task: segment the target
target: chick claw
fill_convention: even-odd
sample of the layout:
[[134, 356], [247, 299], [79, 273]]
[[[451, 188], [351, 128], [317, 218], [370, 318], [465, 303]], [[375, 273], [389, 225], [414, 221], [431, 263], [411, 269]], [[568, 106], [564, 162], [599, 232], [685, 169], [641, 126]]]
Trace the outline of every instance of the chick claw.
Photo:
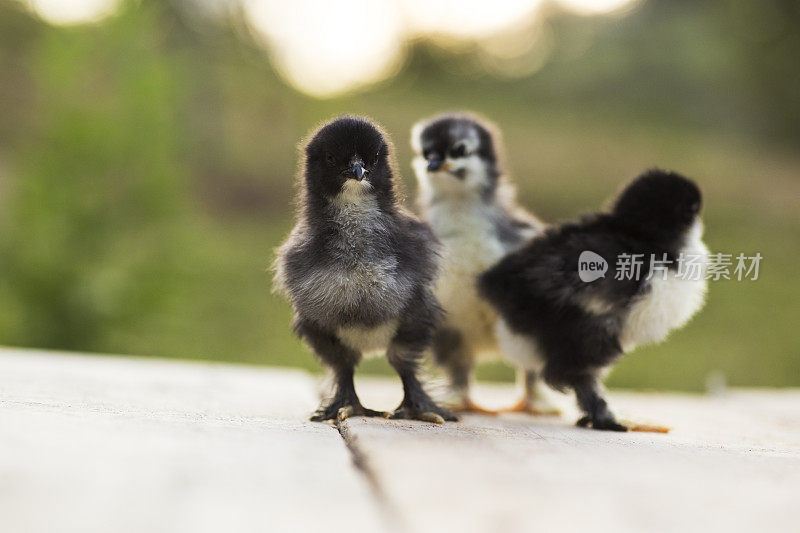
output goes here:
[[354, 416], [389, 418], [390, 413], [383, 411], [379, 411], [366, 408], [360, 405], [349, 405], [349, 404], [337, 408], [336, 404], [326, 408], [320, 408], [311, 415], [310, 420], [317, 422], [324, 422], [330, 420], [342, 421]]
[[425, 421], [437, 424], [444, 424], [445, 421], [443, 417], [436, 413], [432, 412], [427, 412], [420, 414], [419, 419]]
[[414, 419], [437, 424], [444, 424], [445, 420], [441, 415], [430, 411], [421, 413], [415, 413], [405, 409], [399, 409], [392, 414], [390, 418], [395, 419]]
[[352, 415], [354, 411], [352, 406], [346, 406], [341, 408], [340, 408], [337, 414], [337, 419], [338, 421], [342, 421], [346, 419], [351, 415]]
[[619, 423], [612, 419], [606, 420], [594, 420], [588, 415], [579, 419], [576, 423], [577, 426], [585, 428], [590, 428], [597, 430], [603, 430], [621, 432], [626, 432], [630, 429], [628, 427]]
[[443, 409], [439, 413], [432, 411], [419, 412], [405, 407], [400, 407], [389, 417], [392, 419], [413, 419], [436, 424], [444, 424], [445, 421], [458, 421], [458, 418], [454, 415]]
[[621, 420], [619, 423], [615, 422], [595, 425], [589, 416], [584, 416], [577, 421], [576, 425], [580, 427], [589, 427], [590, 423], [594, 429], [603, 429], [617, 431], [623, 431], [661, 433], [666, 434], [672, 429], [666, 426], [646, 424], [637, 423], [625, 420]]
[[337, 420], [341, 422], [341, 421], [345, 420], [354, 415], [359, 416], [372, 417], [389, 418], [390, 413], [382, 411], [371, 410], [363, 407], [357, 411], [356, 411], [352, 405], [348, 405], [339, 409], [337, 415]]

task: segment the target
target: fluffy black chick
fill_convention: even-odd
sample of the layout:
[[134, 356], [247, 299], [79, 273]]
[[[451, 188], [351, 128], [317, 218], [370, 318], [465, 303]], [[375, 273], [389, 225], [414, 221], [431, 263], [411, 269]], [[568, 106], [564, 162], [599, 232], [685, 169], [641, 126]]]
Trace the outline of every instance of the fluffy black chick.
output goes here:
[[344, 116], [325, 124], [313, 133], [304, 148], [297, 224], [279, 250], [275, 266], [275, 284], [294, 306], [293, 330], [334, 373], [334, 393], [311, 415], [311, 420], [320, 421], [352, 415], [383, 416], [388, 414], [363, 407], [356, 393], [353, 380], [355, 367], [364, 353], [383, 352], [402, 380], [405, 398], [391, 416], [440, 422], [457, 419], [452, 413], [436, 404], [424, 390], [417, 376], [419, 357], [430, 344], [442, 311], [432, 292], [433, 281], [437, 272], [436, 241], [429, 229], [400, 206], [393, 186], [394, 164], [390, 157], [391, 142], [378, 126], [364, 118]]
[[[660, 341], [673, 329], [684, 325], [704, 303], [706, 288], [704, 275], [708, 252], [701, 240], [702, 226], [699, 217], [702, 193], [693, 182], [675, 173], [653, 170], [641, 175], [623, 190], [609, 213], [590, 215], [577, 222], [551, 228], [480, 276], [479, 289], [501, 315], [497, 335], [506, 356], [516, 358], [521, 365], [540, 370], [547, 383], [558, 389], [572, 388], [575, 392], [579, 406], [585, 414], [577, 424], [598, 429], [625, 431], [626, 427], [618, 422], [603, 397], [600, 382], [601, 373], [623, 353], [640, 344]], [[636, 276], [635, 267], [614, 271], [618, 265], [639, 262], [641, 271]], [[603, 261], [609, 269], [603, 277]]]

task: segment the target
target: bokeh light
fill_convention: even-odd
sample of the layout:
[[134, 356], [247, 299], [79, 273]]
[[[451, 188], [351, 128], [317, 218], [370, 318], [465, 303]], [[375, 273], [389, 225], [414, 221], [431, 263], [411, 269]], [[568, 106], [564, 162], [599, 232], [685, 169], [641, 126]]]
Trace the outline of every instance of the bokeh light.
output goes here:
[[44, 20], [52, 24], [61, 25], [71, 25], [96, 22], [112, 14], [119, 5], [119, 0], [29, 0], [30, 7]]
[[403, 20], [396, 4], [369, 0], [342, 0], [335, 2], [320, 2], [313, 0], [300, 0], [289, 3], [264, 0], [244, 0], [245, 11], [257, 36], [262, 38], [279, 70], [298, 89], [315, 96], [331, 96], [345, 91], [351, 88], [370, 84], [388, 77], [401, 60], [403, 36]]
[[443, 0], [439, 1], [421, 0], [401, 0], [401, 4], [406, 15], [408, 31], [413, 34], [447, 36], [466, 38], [481, 38], [501, 32], [519, 20], [533, 18], [542, 0], [505, 0], [501, 2], [490, 2], [479, 0]]
[[[304, 93], [321, 98], [332, 97], [368, 86], [394, 76], [403, 64], [409, 42], [422, 37], [445, 44], [477, 42], [489, 59], [481, 62], [489, 73], [508, 77], [528, 76], [541, 67], [548, 56], [548, 37], [540, 34], [543, 0], [505, 0], [501, 2], [487, 2], [480, 0], [388, 0], [376, 2], [369, 0], [339, 0], [335, 2], [312, 0], [285, 2], [277, 0], [192, 0], [205, 11], [225, 13], [224, 5], [241, 7], [253, 37], [265, 48], [273, 65], [287, 82]], [[50, 24], [67, 25], [96, 22], [113, 13], [119, 6], [120, 0], [28, 0], [32, 10]], [[558, 0], [552, 3], [581, 14], [594, 15], [615, 11], [632, 4], [637, 0]]]
[[558, 0], [559, 4], [572, 11], [583, 14], [601, 14], [616, 11], [629, 6], [633, 0]]

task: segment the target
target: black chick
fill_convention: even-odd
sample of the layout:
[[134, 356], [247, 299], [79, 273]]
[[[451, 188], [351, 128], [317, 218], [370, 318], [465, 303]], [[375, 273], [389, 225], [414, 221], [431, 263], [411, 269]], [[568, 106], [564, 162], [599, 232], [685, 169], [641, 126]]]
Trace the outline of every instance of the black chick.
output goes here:
[[[599, 375], [621, 354], [640, 344], [660, 341], [673, 329], [684, 325], [704, 303], [706, 288], [704, 277], [708, 251], [701, 240], [702, 226], [699, 217], [702, 193], [693, 182], [675, 173], [654, 170], [641, 175], [623, 190], [610, 213], [590, 215], [577, 222], [551, 228], [518, 251], [511, 254], [479, 277], [479, 290], [499, 312], [498, 339], [506, 355], [533, 369], [540, 369], [547, 383], [558, 389], [572, 388], [575, 392], [579, 406], [585, 414], [577, 424], [598, 429], [625, 431], [626, 427], [618, 423], [602, 395]], [[635, 267], [614, 271], [615, 266], [640, 264], [638, 276]], [[585, 267], [601, 268], [596, 274], [584, 269], [583, 281], [579, 270]], [[603, 262], [610, 266], [608, 274], [601, 276]]]
[[364, 353], [382, 351], [402, 379], [404, 398], [391, 417], [432, 421], [457, 420], [452, 413], [436, 404], [424, 390], [417, 376], [420, 354], [429, 347], [442, 311], [431, 290], [437, 272], [436, 241], [428, 227], [416, 219], [399, 204], [393, 185], [394, 163], [390, 158], [390, 142], [380, 128], [364, 118], [344, 116], [327, 123], [314, 132], [305, 146], [297, 225], [277, 253], [275, 286], [288, 297], [295, 310], [293, 329], [334, 374], [334, 393], [311, 415], [311, 420], [322, 421], [351, 415], [384, 416], [389, 414], [363, 407], [354, 388], [354, 369]]

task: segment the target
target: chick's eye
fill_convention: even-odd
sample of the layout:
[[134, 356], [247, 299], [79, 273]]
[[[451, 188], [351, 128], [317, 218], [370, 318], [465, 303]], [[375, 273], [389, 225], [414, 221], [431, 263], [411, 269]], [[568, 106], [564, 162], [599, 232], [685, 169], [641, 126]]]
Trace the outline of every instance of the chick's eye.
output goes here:
[[450, 149], [449, 154], [450, 158], [458, 158], [466, 156], [466, 147], [462, 144], [457, 144]]
[[335, 165], [336, 161], [336, 160], [335, 156], [331, 153], [326, 151], [325, 156], [326, 162], [331, 165]]

